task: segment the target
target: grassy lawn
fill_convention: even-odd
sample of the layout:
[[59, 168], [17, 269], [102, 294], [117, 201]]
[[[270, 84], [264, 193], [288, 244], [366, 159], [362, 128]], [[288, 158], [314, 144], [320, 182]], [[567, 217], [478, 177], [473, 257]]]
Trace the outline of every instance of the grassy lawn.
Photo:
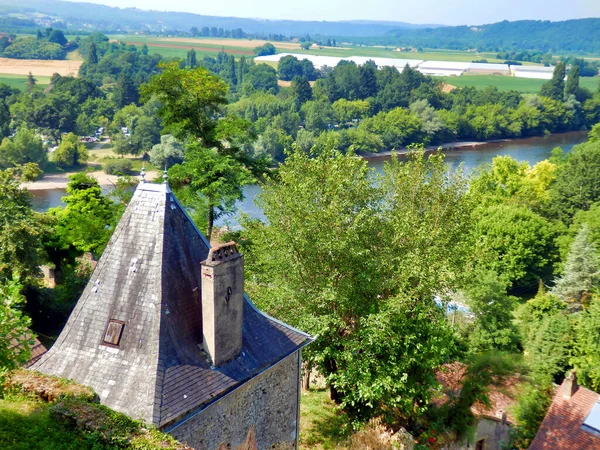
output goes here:
[[350, 428], [345, 426], [346, 420], [344, 413], [335, 410], [335, 406], [329, 397], [329, 392], [325, 389], [318, 389], [312, 388], [308, 391], [302, 391], [301, 396], [300, 441], [300, 449], [306, 450], [311, 449], [325, 450], [332, 449], [343, 449], [348, 448], [350, 435]]
[[[21, 91], [25, 90], [25, 83], [27, 79], [27, 76], [22, 75], [0, 74], [0, 82], [8, 85], [13, 88], [20, 89]], [[50, 77], [42, 76], [36, 76], [34, 77], [37, 81], [37, 85], [44, 87], [50, 84]]]
[[[444, 81], [449, 84], [458, 87], [473, 86], [477, 88], [484, 88], [488, 86], [496, 86], [500, 91], [515, 90], [524, 93], [538, 93], [542, 85], [548, 80], [520, 78], [504, 76], [490, 75], [462, 75], [464, 76], [444, 77]], [[584, 87], [594, 92], [600, 84], [600, 77], [586, 77], [580, 79], [580, 86]]]
[[48, 403], [25, 398], [20, 396], [16, 397], [8, 397], [0, 400], [0, 441], [2, 449], [21, 450], [39, 449], [52, 450], [77, 450], [90, 447], [90, 442], [65, 427], [51, 417]]

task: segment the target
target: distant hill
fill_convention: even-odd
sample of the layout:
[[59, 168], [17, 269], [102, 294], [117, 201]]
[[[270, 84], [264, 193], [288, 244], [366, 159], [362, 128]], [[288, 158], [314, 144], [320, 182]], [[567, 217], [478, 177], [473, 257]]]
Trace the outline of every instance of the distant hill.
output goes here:
[[96, 30], [109, 33], [116, 32], [150, 31], [157, 32], [172, 30], [187, 32], [193, 27], [201, 28], [205, 26], [229, 29], [241, 29], [248, 33], [282, 34], [287, 36], [318, 35], [341, 36], [382, 36], [392, 30], [434, 27], [437, 25], [417, 25], [400, 22], [378, 21], [354, 21], [338, 22], [316, 21], [270, 20], [227, 17], [207, 16], [189, 13], [140, 10], [135, 8], [120, 8], [88, 3], [80, 3], [55, 0], [0, 0], [0, 14], [13, 13], [25, 15], [29, 20], [35, 15], [39, 20], [40, 14], [65, 22], [69, 29]]
[[387, 38], [375, 41], [396, 45], [409, 45], [417, 47], [453, 49], [463, 49], [476, 48], [480, 51], [521, 50], [535, 50], [543, 52], [560, 53], [585, 53], [600, 54], [600, 18], [588, 18], [556, 22], [527, 20], [510, 22], [506, 21], [486, 25], [474, 26], [460, 26], [414, 30], [404, 29], [397, 29], [389, 32]]

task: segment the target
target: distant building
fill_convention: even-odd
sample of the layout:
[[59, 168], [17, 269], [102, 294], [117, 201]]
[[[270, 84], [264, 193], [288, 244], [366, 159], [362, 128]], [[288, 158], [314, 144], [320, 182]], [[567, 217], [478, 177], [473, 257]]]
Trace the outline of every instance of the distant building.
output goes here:
[[[24, 365], [25, 367], [29, 367], [39, 360], [47, 351], [46, 347], [36, 338], [33, 338], [33, 344], [31, 348], [31, 354], [29, 359]], [[14, 338], [10, 340], [9, 349], [14, 350], [19, 346], [19, 342]], [[31, 338], [31, 335], [28, 335], [27, 338]]]
[[600, 450], [600, 394], [578, 385], [576, 376], [573, 371], [563, 382], [556, 392], [551, 405], [530, 447], [530, 450]]
[[516, 65], [511, 67], [512, 74], [516, 77], [522, 78], [545, 79], [550, 80], [553, 74], [554, 68], [552, 67], [535, 66], [523, 65], [520, 66]]
[[162, 185], [141, 182], [128, 206], [67, 323], [54, 345], [32, 368], [44, 373], [72, 379], [97, 391], [103, 404], [137, 419], [143, 419], [198, 450], [237, 447], [251, 434], [259, 449], [273, 447], [294, 448], [298, 438], [301, 349], [312, 341], [311, 337], [260, 312], [244, 294], [244, 259], [233, 243], [211, 248], [205, 236], [198, 230], [166, 183]]

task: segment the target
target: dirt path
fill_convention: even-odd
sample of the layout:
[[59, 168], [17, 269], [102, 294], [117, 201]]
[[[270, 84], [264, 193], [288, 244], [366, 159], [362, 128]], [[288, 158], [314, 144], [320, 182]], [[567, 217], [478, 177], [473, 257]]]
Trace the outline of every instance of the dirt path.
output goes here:
[[[21, 185], [31, 191], [40, 190], [65, 189], [70, 180], [68, 176], [78, 172], [70, 172], [72, 173], [48, 174], [38, 181], [24, 183]], [[111, 187], [116, 184], [118, 177], [114, 175], [108, 175], [101, 171], [97, 171], [90, 174], [99, 181], [100, 186], [105, 187]], [[145, 178], [147, 181], [151, 181], [158, 175], [158, 171], [148, 171]]]

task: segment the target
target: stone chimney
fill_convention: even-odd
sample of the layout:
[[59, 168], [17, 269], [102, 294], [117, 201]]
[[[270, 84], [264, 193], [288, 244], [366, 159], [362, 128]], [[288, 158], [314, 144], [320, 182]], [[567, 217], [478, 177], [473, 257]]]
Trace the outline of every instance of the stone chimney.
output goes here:
[[573, 370], [565, 379], [563, 383], [563, 399], [568, 400], [574, 395], [578, 388], [577, 379], [575, 370]]
[[234, 359], [240, 354], [242, 347], [242, 335], [244, 272], [243, 256], [238, 251], [234, 241], [229, 243], [214, 247], [210, 249], [207, 259], [201, 263], [202, 285], [201, 292], [202, 308], [203, 344], [204, 349], [210, 356], [213, 366], [218, 367]]

